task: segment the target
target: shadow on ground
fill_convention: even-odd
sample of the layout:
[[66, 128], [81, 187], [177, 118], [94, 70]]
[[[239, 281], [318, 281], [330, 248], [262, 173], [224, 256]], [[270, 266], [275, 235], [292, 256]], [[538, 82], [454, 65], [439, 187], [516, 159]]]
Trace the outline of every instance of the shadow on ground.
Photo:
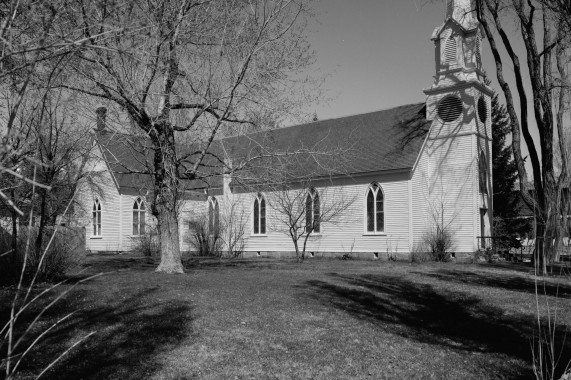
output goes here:
[[[68, 354], [41, 379], [145, 379], [162, 368], [161, 363], [157, 361], [157, 355], [170, 347], [174, 347], [187, 337], [191, 330], [189, 326], [192, 322], [190, 305], [184, 303], [168, 302], [151, 304], [141, 300], [155, 293], [155, 289], [148, 289], [136, 293], [127, 298], [120, 297], [112, 302], [101, 300], [95, 305], [84, 305], [85, 309], [77, 312], [69, 321], [54, 329], [30, 354], [21, 367], [21, 374], [38, 374], [43, 368], [80, 338], [92, 332], [96, 332]], [[79, 300], [90, 297], [86, 292], [75, 292], [70, 297], [71, 301], [63, 300], [59, 302], [57, 308], [48, 312], [42, 320], [53, 322], [70, 312], [77, 309]], [[22, 317], [22, 326], [26, 326], [36, 314], [30, 313]], [[44, 330], [48, 323], [43, 323]]]
[[[536, 284], [533, 279], [520, 276], [511, 276], [504, 273], [478, 272], [442, 269], [432, 273], [420, 272], [414, 272], [414, 273], [444, 281], [454, 283], [491, 287], [520, 292], [536, 294]], [[543, 295], [555, 296], [561, 298], [571, 298], [571, 284], [565, 284], [539, 281], [537, 284], [538, 288], [538, 294]]]
[[185, 270], [201, 269], [202, 270], [212, 270], [229, 268], [248, 269], [277, 269], [286, 267], [289, 265], [295, 265], [296, 263], [293, 259], [289, 260], [268, 258], [263, 258], [259, 259], [253, 258], [248, 258], [244, 259], [240, 258], [224, 258], [222, 259], [214, 257], [191, 257], [183, 262]]
[[[520, 314], [510, 313], [505, 309], [492, 306], [481, 299], [466, 293], [436, 288], [431, 285], [416, 283], [396, 277], [373, 275], [349, 275], [331, 274], [330, 281], [308, 281], [310, 296], [328, 306], [332, 306], [350, 314], [357, 318], [367, 320], [389, 333], [399, 335], [406, 338], [460, 352], [504, 354], [530, 363], [534, 322], [532, 314]], [[563, 358], [571, 358], [571, 343], [565, 340], [565, 326], [558, 326], [556, 334], [559, 347], [563, 347]], [[518, 377], [530, 377], [531, 373], [525, 369]], [[563, 372], [561, 367], [557, 373]], [[513, 378], [513, 373], [508, 375]]]

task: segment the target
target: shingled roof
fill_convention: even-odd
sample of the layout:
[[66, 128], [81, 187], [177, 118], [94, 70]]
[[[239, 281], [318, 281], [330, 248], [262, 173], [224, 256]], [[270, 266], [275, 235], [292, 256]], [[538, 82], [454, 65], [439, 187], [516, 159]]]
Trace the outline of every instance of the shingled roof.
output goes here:
[[[153, 155], [153, 149], [149, 139], [142, 136], [136, 136], [114, 132], [107, 130], [98, 130], [95, 136], [101, 150], [104, 158], [111, 172], [120, 194], [139, 195], [145, 195], [146, 191], [153, 188], [153, 178], [150, 174], [146, 174], [152, 172]], [[185, 188], [185, 199], [200, 199], [204, 198], [204, 194], [196, 191], [189, 191], [188, 189], [198, 189], [205, 186], [200, 186], [192, 181], [181, 181], [183, 190]]]
[[261, 148], [269, 154], [318, 151], [325, 152], [343, 152], [343, 168], [324, 167], [318, 163], [309, 164], [305, 161], [304, 169], [315, 176], [323, 175], [368, 173], [397, 170], [412, 170], [418, 156], [431, 123], [425, 119], [425, 104], [421, 103], [402, 106], [380, 111], [320, 121], [262, 132], [254, 134], [225, 139], [220, 142], [231, 159], [241, 159], [255, 155], [256, 148]]
[[147, 169], [148, 162], [152, 162], [152, 152], [144, 138], [114, 132], [107, 130], [96, 131], [96, 139], [102, 152], [104, 158], [121, 192], [130, 189], [147, 189], [152, 188], [152, 178], [147, 174], [142, 174], [149, 171]]
[[[301, 169], [315, 177], [341, 174], [372, 173], [386, 171], [406, 171], [412, 169], [418, 157], [430, 125], [425, 116], [425, 103], [402, 106], [374, 112], [320, 121], [218, 140], [212, 145], [211, 152], [216, 156], [232, 160], [234, 167], [250, 159], [252, 166], [260, 165], [260, 160], [251, 159], [257, 155], [269, 156], [286, 153], [301, 152], [298, 156], [309, 155], [312, 159], [304, 161]], [[152, 177], [141, 173], [147, 171], [147, 163], [152, 161], [152, 151], [149, 141], [141, 137], [136, 137], [105, 131], [99, 131], [96, 136], [105, 158], [121, 192], [131, 192], [145, 188], [152, 188]], [[221, 179], [219, 175], [209, 179], [207, 186], [213, 188], [221, 187]], [[343, 167], [334, 166], [342, 157], [327, 155], [329, 153], [343, 152]], [[319, 154], [329, 157], [330, 166], [319, 162]], [[197, 187], [205, 187], [203, 182]]]

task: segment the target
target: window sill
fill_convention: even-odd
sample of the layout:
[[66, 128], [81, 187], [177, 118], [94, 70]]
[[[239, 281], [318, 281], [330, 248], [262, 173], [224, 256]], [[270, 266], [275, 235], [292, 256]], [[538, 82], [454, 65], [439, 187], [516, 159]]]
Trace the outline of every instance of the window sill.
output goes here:
[[90, 236], [89, 239], [92, 240], [102, 239], [104, 237], [100, 236]]
[[251, 234], [250, 237], [268, 237], [268, 235], [266, 234]]
[[369, 233], [364, 233], [363, 236], [387, 236], [387, 233], [385, 232], [380, 232], [376, 233], [368, 232]]

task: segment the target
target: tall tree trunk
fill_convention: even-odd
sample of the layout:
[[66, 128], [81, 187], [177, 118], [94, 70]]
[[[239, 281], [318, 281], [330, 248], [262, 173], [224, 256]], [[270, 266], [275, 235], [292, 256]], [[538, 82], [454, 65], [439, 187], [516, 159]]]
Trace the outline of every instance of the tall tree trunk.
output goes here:
[[536, 240], [534, 252], [533, 259], [532, 261], [538, 275], [546, 275], [547, 271], [545, 247], [545, 241], [546, 227], [541, 217], [538, 217], [536, 224]]
[[41, 193], [41, 200], [39, 216], [40, 220], [39, 221], [39, 225], [37, 235], [35, 242], [35, 251], [38, 256], [41, 252], [42, 248], [43, 238], [46, 221], [46, 215], [45, 217], [46, 209], [46, 203], [47, 193], [46, 189], [40, 189]]
[[184, 273], [180, 248], [179, 239], [178, 222], [176, 210], [172, 208], [169, 204], [157, 204], [158, 212], [157, 218], [161, 255], [161, 261], [156, 270], [157, 272], [170, 273]]
[[17, 215], [15, 211], [11, 211], [12, 226], [11, 247], [12, 251], [12, 255], [16, 255], [17, 254], [18, 244], [18, 219]]
[[297, 262], [299, 263], [303, 261], [303, 258], [300, 252], [298, 242], [297, 240], [294, 240], [294, 245], [296, 253]]
[[[16, 211], [12, 208], [10, 208], [11, 219], [12, 223], [12, 229], [11, 244], [12, 254], [15, 255], [17, 254], [18, 230], [18, 217]], [[15, 193], [14, 189], [11, 189], [10, 192], [11, 201], [15, 204]]]
[[155, 271], [166, 273], [184, 273], [180, 248], [178, 224], [178, 216], [177, 209], [179, 196], [178, 175], [178, 169], [174, 141], [174, 132], [166, 122], [155, 126], [154, 133], [150, 134], [155, 147], [154, 163], [155, 175], [153, 209], [153, 213], [157, 219], [161, 253], [161, 262]]

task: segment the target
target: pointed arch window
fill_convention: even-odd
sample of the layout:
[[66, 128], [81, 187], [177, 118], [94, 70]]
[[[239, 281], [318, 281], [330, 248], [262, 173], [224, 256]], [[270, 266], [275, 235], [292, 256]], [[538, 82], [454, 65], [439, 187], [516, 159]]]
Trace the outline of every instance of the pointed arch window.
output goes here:
[[266, 202], [264, 197], [262, 194], [258, 194], [254, 200], [253, 221], [253, 234], [266, 234]]
[[145, 225], [146, 227], [145, 218], [145, 213], [146, 213], [144, 201], [140, 198], [137, 198], [133, 204], [133, 208], [132, 235], [136, 236], [145, 235]]
[[306, 232], [309, 233], [313, 232], [320, 233], [320, 201], [318, 192], [314, 189], [311, 189], [306, 198], [305, 213], [306, 211]]
[[366, 229], [368, 233], [383, 233], [385, 228], [384, 207], [384, 194], [380, 185], [373, 183], [368, 189], [366, 197]]
[[211, 197], [208, 201], [208, 209], [209, 233], [212, 235], [218, 235], [219, 229], [219, 203], [215, 197]]
[[101, 216], [101, 204], [100, 202], [97, 198], [94, 202], [92, 212], [93, 237], [94, 236], [101, 236], [102, 219]]
[[485, 155], [483, 151], [481, 151], [479, 157], [478, 163], [479, 169], [479, 189], [480, 193], [484, 194], [488, 194], [487, 185], [487, 165]]

